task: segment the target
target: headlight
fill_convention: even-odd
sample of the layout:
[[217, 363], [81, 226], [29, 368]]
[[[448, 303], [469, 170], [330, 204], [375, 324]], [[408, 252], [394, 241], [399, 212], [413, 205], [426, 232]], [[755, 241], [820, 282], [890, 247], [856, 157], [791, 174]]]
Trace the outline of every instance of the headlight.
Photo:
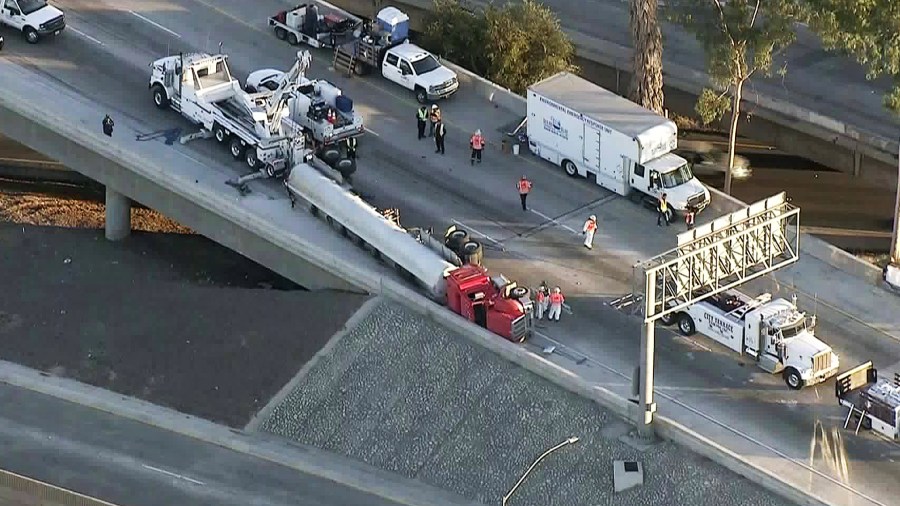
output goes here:
[[434, 93], [436, 91], [437, 87], [438, 86], [429, 86], [429, 92]]

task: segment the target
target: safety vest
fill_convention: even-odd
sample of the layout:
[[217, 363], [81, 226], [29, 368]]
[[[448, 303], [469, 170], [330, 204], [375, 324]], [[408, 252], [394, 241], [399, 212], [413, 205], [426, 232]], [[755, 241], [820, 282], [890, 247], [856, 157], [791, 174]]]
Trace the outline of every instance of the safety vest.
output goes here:
[[478, 150], [483, 149], [484, 145], [484, 140], [483, 136], [477, 135], [473, 135], [470, 142], [471, 142], [472, 148]]
[[542, 303], [545, 299], [545, 295], [543, 291], [538, 291], [536, 295], [536, 298], [537, 302]]
[[352, 149], [356, 149], [357, 143], [357, 139], [352, 137], [347, 139], [347, 144], [348, 148]]
[[597, 223], [595, 221], [591, 220], [587, 220], [584, 226], [584, 231], [587, 232], [592, 232], [596, 231], [597, 227]]
[[520, 194], [525, 194], [529, 193], [529, 192], [532, 187], [532, 183], [526, 179], [522, 179], [517, 183], [518, 189]]
[[659, 209], [662, 213], [666, 213], [668, 209], [667, 201], [665, 199], [661, 199], [659, 203]]
[[417, 110], [417, 119], [421, 121], [426, 121], [428, 117], [428, 112], [427, 108], [423, 107]]
[[565, 300], [562, 294], [560, 293], [551, 293], [549, 299], [550, 297], [550, 303], [553, 304], [562, 304]]
[[445, 127], [443, 123], [438, 123], [435, 129], [435, 136], [439, 137], [443, 137], [445, 133]]

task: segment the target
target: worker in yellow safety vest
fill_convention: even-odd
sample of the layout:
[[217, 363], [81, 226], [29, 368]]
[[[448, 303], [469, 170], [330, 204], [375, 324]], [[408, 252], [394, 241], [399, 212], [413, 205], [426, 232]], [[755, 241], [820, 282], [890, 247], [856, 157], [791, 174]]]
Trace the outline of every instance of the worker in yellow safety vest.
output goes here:
[[549, 304], [550, 308], [548, 314], [548, 320], [554, 321], [559, 321], [563, 303], [565, 302], [565, 299], [561, 292], [561, 288], [556, 287], [550, 295], [549, 298]]
[[667, 201], [667, 194], [663, 193], [660, 198], [657, 209], [658, 213], [657, 218], [657, 226], [661, 226], [661, 223], [664, 219], [666, 226], [670, 226], [670, 220], [669, 209]]

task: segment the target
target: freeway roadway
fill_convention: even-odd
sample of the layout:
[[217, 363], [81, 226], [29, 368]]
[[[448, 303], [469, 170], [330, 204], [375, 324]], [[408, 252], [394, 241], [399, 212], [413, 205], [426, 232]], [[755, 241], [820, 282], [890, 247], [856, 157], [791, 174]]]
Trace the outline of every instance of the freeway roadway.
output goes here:
[[[343, 88], [365, 115], [370, 132], [360, 143], [360, 171], [355, 181], [360, 191], [379, 207], [399, 207], [405, 224], [442, 227], [454, 221], [485, 237], [489, 267], [531, 285], [545, 279], [564, 288], [576, 314], [542, 330], [534, 344], [556, 343], [589, 356], [585, 362], [555, 355], [549, 358], [617, 392], [627, 394], [629, 372], [638, 354], [638, 323], [604, 305], [609, 298], [631, 291], [631, 263], [673, 247], [677, 227], [658, 229], [652, 214], [589, 183], [566, 178], [561, 172], [528, 157], [501, 156], [496, 148], [500, 136], [519, 119], [467, 94], [467, 87], [443, 106], [450, 128], [447, 157], [435, 156], [428, 141], [415, 141], [412, 97], [400, 89], [374, 78], [349, 80], [328, 71], [329, 54], [316, 51], [311, 76], [328, 78]], [[845, 413], [836, 406], [828, 384], [799, 393], [788, 391], [779, 378], [769, 376], [700, 339], [683, 339], [662, 331], [658, 336], [657, 369], [661, 411], [798, 484], [839, 504], [890, 504], [900, 491], [898, 447], [866, 436], [854, 437], [838, 429]], [[221, 40], [238, 78], [259, 67], [287, 68], [295, 50], [271, 36], [264, 24], [264, 15], [286, 5], [272, 0], [258, 2], [191, 0], [163, 1], [148, 4], [123, 1], [64, 0], [58, 3], [68, 12], [71, 29], [61, 39], [30, 47], [13, 38], [2, 57], [37, 70], [47, 79], [103, 104], [96, 121], [108, 112], [115, 118], [136, 118], [158, 130], [188, 127], [174, 112], [154, 109], [147, 90], [147, 63], [163, 54], [192, 49], [214, 50]], [[834, 286], [853, 291], [861, 284], [834, 272], [810, 257], [803, 257], [804, 272], [820, 273], [819, 279], [778, 277], [804, 286], [801, 303], [820, 314], [819, 332], [837, 349], [847, 367], [874, 357], [885, 372], [900, 361], [900, 342], [888, 335], [897, 331], [891, 300], [880, 309], [840, 302]], [[468, 166], [466, 141], [474, 128], [483, 128], [492, 142], [484, 166]], [[223, 173], [238, 174], [244, 170], [210, 141], [189, 143], [189, 150], [221, 164]], [[601, 225], [593, 253], [584, 251], [575, 232], [588, 214], [598, 214]], [[520, 210], [513, 183], [524, 171], [536, 183], [529, 213]], [[788, 294], [791, 287], [766, 280], [751, 285]], [[888, 315], [875, 326], [849, 314]], [[275, 182], [254, 185], [277, 199]], [[815, 306], [811, 297], [819, 292], [824, 302]], [[632, 325], [634, 333], [615, 331]]]
[[93, 409], [0, 383], [0, 445], [4, 449], [0, 464], [4, 469], [81, 493], [118, 504], [136, 506], [181, 505], [237, 506], [313, 504], [327, 506], [371, 505], [376, 506], [398, 506], [402, 504], [264, 460]]

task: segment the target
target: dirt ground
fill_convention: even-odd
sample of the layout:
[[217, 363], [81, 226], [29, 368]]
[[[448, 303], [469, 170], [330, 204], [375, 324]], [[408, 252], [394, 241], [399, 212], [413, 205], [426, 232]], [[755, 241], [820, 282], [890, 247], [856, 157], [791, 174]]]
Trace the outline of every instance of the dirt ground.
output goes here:
[[[122, 243], [106, 242], [102, 229], [71, 228], [0, 222], [0, 278], [5, 289], [0, 292], [0, 359], [47, 371], [235, 427], [242, 427], [307, 362], [366, 300], [364, 296], [334, 292], [309, 292], [231, 251], [197, 235], [136, 232]], [[78, 201], [50, 200], [42, 210], [37, 199], [25, 199], [35, 212], [10, 211], [10, 202], [21, 202], [6, 196], [0, 203], [4, 215], [39, 218], [45, 223], [73, 226], [102, 223], [102, 210]], [[155, 213], [149, 213], [148, 228], [179, 229], [174, 224]]]

